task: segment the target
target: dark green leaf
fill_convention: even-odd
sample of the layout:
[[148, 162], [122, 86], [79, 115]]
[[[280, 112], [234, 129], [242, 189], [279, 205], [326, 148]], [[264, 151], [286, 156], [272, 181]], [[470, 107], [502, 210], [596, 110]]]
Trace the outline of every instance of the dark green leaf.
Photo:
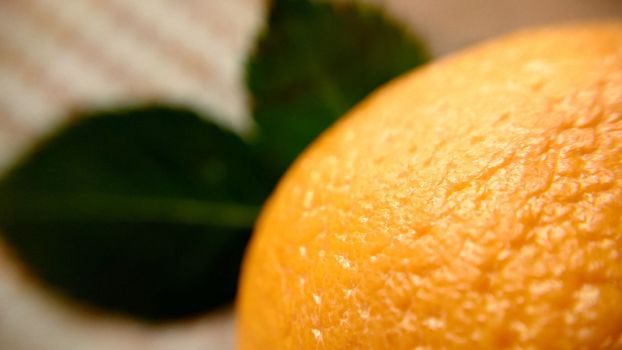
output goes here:
[[8, 241], [36, 275], [57, 289], [88, 303], [153, 319], [173, 318], [197, 313], [231, 300], [234, 296], [240, 260], [258, 210], [273, 186], [247, 145], [235, 135], [201, 119], [191, 112], [175, 109], [150, 107], [81, 117], [40, 145], [0, 182], [0, 224]]
[[428, 57], [420, 42], [407, 32], [373, 9], [350, 3], [333, 5], [323, 2], [304, 0], [276, 0], [271, 11], [267, 30], [260, 38], [255, 54], [249, 61], [247, 82], [254, 98], [254, 116], [260, 128], [260, 143], [265, 152], [278, 164], [277, 170], [282, 172], [296, 156], [323, 130], [378, 86], [400, 74], [426, 61]]

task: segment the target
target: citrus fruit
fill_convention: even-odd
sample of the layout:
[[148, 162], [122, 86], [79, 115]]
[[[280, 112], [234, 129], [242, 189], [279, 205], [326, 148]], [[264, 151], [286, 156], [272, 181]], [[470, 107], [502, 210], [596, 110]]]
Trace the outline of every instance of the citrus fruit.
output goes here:
[[314, 142], [288, 171], [261, 214], [244, 263], [237, 307], [239, 349], [502, 349], [587, 349], [622, 348], [622, 22], [567, 25], [521, 32], [471, 48], [409, 73], [373, 94]]

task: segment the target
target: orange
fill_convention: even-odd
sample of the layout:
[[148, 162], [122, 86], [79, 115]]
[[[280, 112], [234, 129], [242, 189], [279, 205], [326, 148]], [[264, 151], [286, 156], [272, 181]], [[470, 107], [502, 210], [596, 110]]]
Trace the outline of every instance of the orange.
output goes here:
[[290, 169], [263, 210], [245, 260], [237, 308], [240, 350], [294, 349], [622, 349], [622, 23], [609, 22], [563, 26], [518, 33], [480, 45], [407, 74], [374, 93], [316, 141]]

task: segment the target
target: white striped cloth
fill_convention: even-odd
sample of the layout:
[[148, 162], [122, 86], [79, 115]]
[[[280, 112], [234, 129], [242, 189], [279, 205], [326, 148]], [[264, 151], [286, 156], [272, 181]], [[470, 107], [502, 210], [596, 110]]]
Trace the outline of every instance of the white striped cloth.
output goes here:
[[264, 3], [259, 0], [213, 1], [187, 0], [183, 1], [167, 0], [134, 1], [118, 0], [1, 0], [0, 5], [0, 163], [41, 132], [45, 131], [76, 109], [157, 100], [192, 106], [201, 111], [210, 113], [223, 123], [237, 129], [244, 128], [247, 121], [245, 96], [243, 86], [243, 61], [264, 15]]

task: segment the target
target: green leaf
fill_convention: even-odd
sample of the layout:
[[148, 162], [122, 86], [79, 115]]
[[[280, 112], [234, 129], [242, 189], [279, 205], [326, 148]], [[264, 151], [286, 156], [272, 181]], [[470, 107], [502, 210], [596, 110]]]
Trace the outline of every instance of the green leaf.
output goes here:
[[376, 10], [351, 3], [333, 5], [323, 2], [304, 0], [275, 0], [266, 30], [262, 35], [247, 68], [247, 81], [254, 100], [253, 112], [261, 134], [259, 142], [264, 151], [277, 165], [278, 171], [282, 172], [315, 137], [378, 86], [410, 69], [427, 61], [428, 56], [420, 41]]
[[232, 300], [235, 293], [239, 264], [258, 210], [273, 186], [273, 180], [266, 175], [253, 152], [239, 137], [212, 124], [185, 110], [159, 107], [115, 111], [80, 117], [40, 145], [8, 174], [0, 184], [0, 226], [8, 241], [33, 273], [57, 289], [86, 303], [151, 319], [167, 319], [195, 314]]

